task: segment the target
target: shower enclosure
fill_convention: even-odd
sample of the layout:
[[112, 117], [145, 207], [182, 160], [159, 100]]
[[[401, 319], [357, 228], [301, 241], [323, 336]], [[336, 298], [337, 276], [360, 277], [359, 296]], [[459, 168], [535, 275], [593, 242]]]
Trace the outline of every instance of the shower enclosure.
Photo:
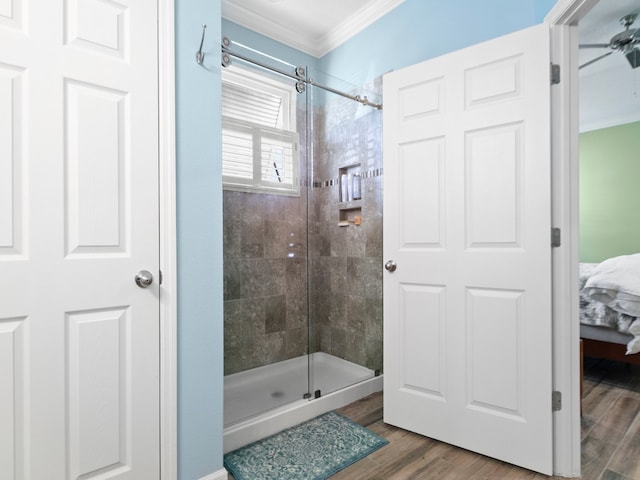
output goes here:
[[[380, 100], [380, 82], [355, 88], [333, 77], [283, 62], [229, 41], [223, 51], [223, 62], [230, 62], [242, 72], [256, 72], [295, 88], [295, 122], [299, 192], [247, 192], [240, 188], [225, 188], [223, 193], [224, 223], [224, 293], [225, 429], [294, 402], [311, 402], [379, 375], [382, 369], [382, 193], [381, 110], [375, 106]], [[262, 161], [277, 188], [284, 166], [270, 159]], [[237, 153], [226, 150], [222, 157]], [[225, 94], [234, 96], [233, 89]]]

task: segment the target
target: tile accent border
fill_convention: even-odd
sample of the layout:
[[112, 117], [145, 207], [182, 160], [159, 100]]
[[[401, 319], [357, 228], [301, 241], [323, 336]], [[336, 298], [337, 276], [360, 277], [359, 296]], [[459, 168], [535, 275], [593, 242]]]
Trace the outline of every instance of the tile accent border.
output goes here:
[[[339, 177], [335, 177], [327, 180], [321, 181], [314, 181], [312, 185], [313, 188], [325, 188], [334, 186], [339, 185]], [[383, 175], [383, 168], [374, 168], [360, 173], [362, 179], [378, 177]]]

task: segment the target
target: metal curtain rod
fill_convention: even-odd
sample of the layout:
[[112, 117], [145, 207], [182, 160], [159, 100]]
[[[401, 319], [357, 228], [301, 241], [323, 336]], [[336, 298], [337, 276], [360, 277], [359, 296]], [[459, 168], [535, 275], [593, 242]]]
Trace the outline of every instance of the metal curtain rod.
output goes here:
[[231, 41], [226, 36], [222, 40], [222, 66], [226, 67], [231, 64], [231, 56], [246, 62], [253, 64], [261, 68], [268, 70], [291, 79], [296, 80], [296, 90], [301, 94], [305, 89], [305, 85], [311, 85], [321, 89], [341, 96], [357, 102], [363, 105], [372, 107], [381, 111], [383, 105], [372, 102], [368, 100], [367, 96], [352, 95], [330, 87], [316, 83], [313, 79], [305, 77], [305, 67], [296, 67], [293, 73], [288, 72], [266, 64], [238, 53], [230, 50]]

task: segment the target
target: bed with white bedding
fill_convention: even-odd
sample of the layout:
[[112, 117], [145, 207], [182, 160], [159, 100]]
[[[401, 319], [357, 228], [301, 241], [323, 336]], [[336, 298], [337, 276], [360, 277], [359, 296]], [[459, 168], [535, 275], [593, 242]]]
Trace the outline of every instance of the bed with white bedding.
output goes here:
[[640, 363], [640, 355], [633, 355], [640, 352], [640, 292], [640, 254], [613, 257], [600, 263], [580, 263], [580, 331], [584, 351], [584, 355], [623, 361], [630, 363]]

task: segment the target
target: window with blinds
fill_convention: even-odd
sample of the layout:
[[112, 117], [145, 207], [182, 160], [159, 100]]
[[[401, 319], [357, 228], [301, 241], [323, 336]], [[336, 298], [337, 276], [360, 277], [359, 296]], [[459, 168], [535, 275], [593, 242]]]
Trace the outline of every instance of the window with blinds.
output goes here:
[[294, 87], [280, 82], [268, 76], [232, 67], [223, 68], [222, 83], [222, 171], [224, 188], [230, 190], [291, 195], [299, 195], [300, 189], [298, 174], [299, 170], [298, 135], [295, 130], [296, 91]]

